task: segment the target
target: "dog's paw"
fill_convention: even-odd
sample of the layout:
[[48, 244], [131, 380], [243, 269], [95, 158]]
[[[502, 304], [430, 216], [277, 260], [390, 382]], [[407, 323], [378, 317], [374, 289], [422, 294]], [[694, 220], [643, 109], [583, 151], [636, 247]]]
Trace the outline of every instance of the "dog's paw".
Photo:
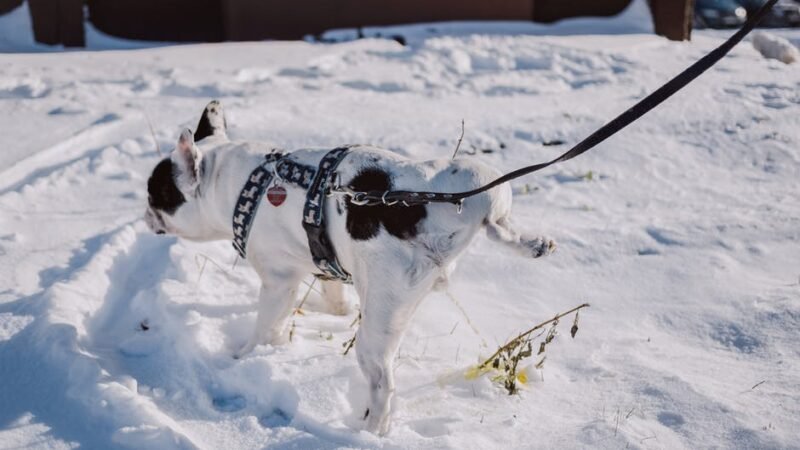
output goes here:
[[557, 246], [554, 240], [543, 237], [537, 237], [533, 238], [523, 238], [521, 241], [531, 258], [537, 258], [551, 254], [556, 250]]
[[234, 352], [233, 357], [235, 359], [240, 359], [254, 351], [258, 345], [268, 344], [274, 346], [281, 346], [289, 343], [288, 333], [273, 333], [268, 336], [260, 336], [256, 339], [252, 339], [242, 346], [238, 351]]
[[275, 346], [282, 346], [286, 345], [290, 343], [288, 333], [273, 333], [271, 337], [267, 340], [269, 344]]
[[362, 418], [363, 422], [363, 428], [364, 430], [377, 436], [384, 436], [388, 434], [390, 430], [390, 418], [388, 414], [384, 414], [382, 417], [375, 414], [370, 414], [371, 412], [369, 408], [367, 408]]
[[337, 302], [338, 303], [330, 302], [328, 303], [326, 309], [328, 313], [333, 315], [340, 316], [347, 316], [353, 312], [353, 308], [351, 304], [345, 301]]

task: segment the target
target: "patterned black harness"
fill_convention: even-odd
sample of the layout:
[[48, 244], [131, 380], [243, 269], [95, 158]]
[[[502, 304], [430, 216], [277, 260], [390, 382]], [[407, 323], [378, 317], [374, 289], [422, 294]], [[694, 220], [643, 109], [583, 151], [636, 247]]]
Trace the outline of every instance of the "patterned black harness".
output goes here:
[[290, 154], [274, 151], [266, 155], [264, 160], [250, 175], [239, 195], [233, 214], [233, 246], [241, 257], [245, 259], [247, 241], [257, 210], [266, 191], [273, 182], [285, 181], [307, 190], [302, 220], [303, 227], [306, 232], [313, 261], [321, 273], [314, 275], [323, 280], [339, 280], [346, 283], [352, 283], [352, 277], [340, 264], [327, 232], [324, 211], [325, 200], [330, 190], [330, 185], [336, 169], [349, 151], [349, 147], [339, 147], [327, 153], [316, 168], [293, 161]]

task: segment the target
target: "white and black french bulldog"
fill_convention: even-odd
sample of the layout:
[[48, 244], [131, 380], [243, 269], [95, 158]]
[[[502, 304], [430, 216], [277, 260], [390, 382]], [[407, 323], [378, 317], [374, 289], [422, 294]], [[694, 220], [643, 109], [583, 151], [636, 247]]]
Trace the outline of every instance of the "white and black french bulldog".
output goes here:
[[[393, 362], [401, 340], [419, 303], [431, 289], [444, 287], [456, 260], [483, 227], [489, 238], [533, 259], [551, 253], [556, 247], [551, 239], [521, 235], [512, 228], [509, 220], [513, 192], [508, 183], [464, 200], [462, 212], [451, 204], [358, 206], [346, 195], [329, 195], [322, 206], [327, 220], [327, 234], [342, 268], [350, 273], [359, 298], [361, 319], [354, 346], [358, 362], [369, 385], [368, 407], [365, 414], [366, 430], [383, 435], [389, 430], [390, 403], [395, 390]], [[233, 240], [232, 218], [241, 192], [252, 173], [273, 149], [264, 143], [229, 141], [221, 103], [213, 100], [205, 109], [195, 134], [185, 129], [170, 156], [157, 165], [148, 181], [148, 207], [144, 218], [154, 233], [174, 235], [194, 241]], [[263, 200], [255, 215], [247, 245], [247, 259], [261, 279], [256, 328], [250, 340], [234, 355], [240, 357], [263, 343], [280, 343], [301, 279], [319, 270], [312, 260], [307, 236], [301, 223], [306, 201], [306, 189], [291, 183], [282, 183], [286, 200], [276, 206]], [[351, 147], [336, 169], [336, 181], [357, 191], [407, 190], [412, 191], [458, 192], [474, 189], [499, 177], [499, 172], [470, 158], [450, 160], [412, 161], [384, 149], [360, 145]], [[333, 312], [347, 314], [348, 306], [339, 281], [323, 281], [323, 293]], [[328, 150], [302, 149], [287, 154], [294, 162], [316, 168]], [[277, 174], [272, 184], [283, 182]], [[274, 171], [274, 161], [266, 169]]]

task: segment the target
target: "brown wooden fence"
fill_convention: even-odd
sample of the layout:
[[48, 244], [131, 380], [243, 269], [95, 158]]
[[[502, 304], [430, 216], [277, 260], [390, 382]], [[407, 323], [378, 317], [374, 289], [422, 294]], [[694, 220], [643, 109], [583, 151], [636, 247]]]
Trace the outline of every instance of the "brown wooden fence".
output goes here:
[[[28, 0], [33, 21], [35, 37], [39, 42], [72, 46], [84, 46], [84, 5], [89, 15], [88, 20], [101, 31], [111, 35], [131, 39], [169, 41], [210, 41], [278, 39], [297, 39], [335, 28], [353, 28], [366, 26], [461, 20], [531, 20], [539, 22], [550, 22], [576, 16], [610, 16], [620, 13], [632, 0], [291, 0]], [[657, 33], [677, 41], [690, 38], [693, 0], [649, 0]], [[0, 0], [0, 8], [6, 3], [11, 4], [20, 0]]]

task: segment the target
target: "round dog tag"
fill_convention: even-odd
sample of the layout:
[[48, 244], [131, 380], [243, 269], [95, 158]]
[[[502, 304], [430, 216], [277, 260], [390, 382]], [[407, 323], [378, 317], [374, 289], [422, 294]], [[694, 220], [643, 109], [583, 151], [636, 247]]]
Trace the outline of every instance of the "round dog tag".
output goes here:
[[286, 200], [287, 192], [285, 188], [281, 186], [273, 186], [268, 189], [267, 194], [267, 199], [273, 206], [278, 207]]

